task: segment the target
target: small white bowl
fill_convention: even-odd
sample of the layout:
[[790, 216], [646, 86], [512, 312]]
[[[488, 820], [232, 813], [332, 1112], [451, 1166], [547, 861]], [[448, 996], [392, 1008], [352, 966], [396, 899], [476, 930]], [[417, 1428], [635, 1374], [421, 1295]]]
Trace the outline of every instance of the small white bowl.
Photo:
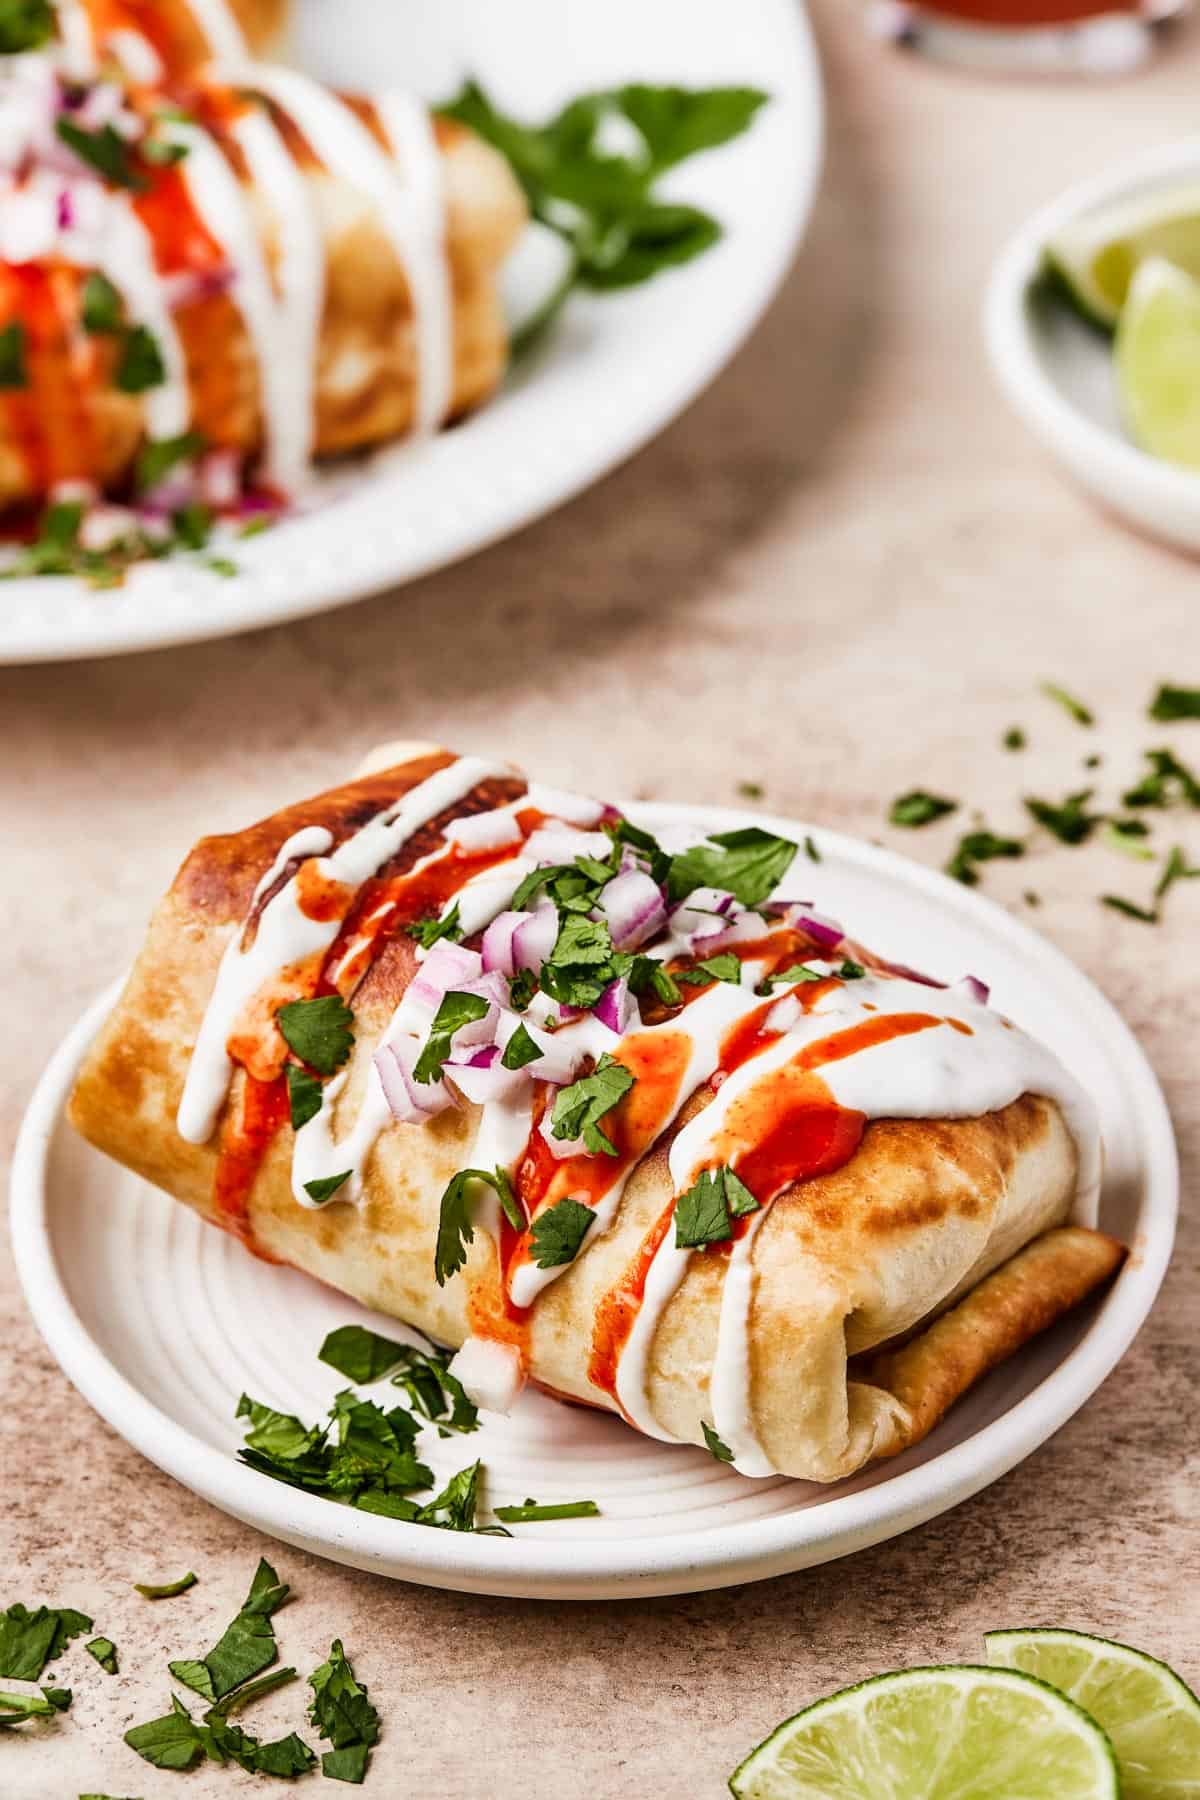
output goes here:
[[985, 305], [985, 337], [992, 368], [1015, 410], [1087, 491], [1134, 526], [1185, 550], [1200, 553], [1200, 474], [1153, 458], [1135, 446], [1122, 428], [1116, 393], [1111, 340], [1082, 321], [1063, 300], [1033, 292], [1045, 244], [1071, 220], [1150, 190], [1200, 178], [1200, 136], [1160, 146], [1074, 187], [1030, 219], [1000, 255], [990, 280]]

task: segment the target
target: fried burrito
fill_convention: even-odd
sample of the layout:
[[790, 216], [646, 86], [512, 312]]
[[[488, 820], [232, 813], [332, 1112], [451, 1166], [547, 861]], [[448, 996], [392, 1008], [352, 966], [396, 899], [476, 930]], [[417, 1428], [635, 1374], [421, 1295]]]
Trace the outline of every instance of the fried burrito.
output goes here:
[[565, 1398], [616, 1411], [645, 1435], [707, 1447], [745, 1473], [832, 1481], [920, 1440], [971, 1383], [1114, 1275], [1125, 1252], [1095, 1228], [1101, 1150], [1092, 1104], [1057, 1058], [996, 1011], [973, 977], [947, 987], [872, 955], [799, 894], [822, 888], [822, 873], [792, 841], [761, 828], [653, 835], [611, 807], [530, 782], [504, 763], [396, 745], [355, 780], [192, 851], [154, 918], [145, 949], [79, 1077], [70, 1114], [85, 1137], [269, 1259], [291, 1265], [459, 1350], [452, 1366], [478, 1404], [507, 1411], [527, 1379]]

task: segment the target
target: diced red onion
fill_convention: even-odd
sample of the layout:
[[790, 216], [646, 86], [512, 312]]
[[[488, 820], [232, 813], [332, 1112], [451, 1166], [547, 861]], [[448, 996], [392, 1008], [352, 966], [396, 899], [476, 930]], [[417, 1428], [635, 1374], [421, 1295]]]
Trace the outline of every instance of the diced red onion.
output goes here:
[[482, 959], [484, 972], [495, 970], [510, 978], [515, 973], [513, 941], [516, 928], [532, 916], [526, 912], [506, 911], [499, 914], [487, 927], [482, 937]]
[[59, 193], [57, 207], [57, 224], [59, 231], [67, 231], [73, 226], [75, 218], [75, 210], [71, 188], [63, 187]]
[[423, 961], [416, 979], [441, 994], [453, 989], [458, 989], [480, 978], [483, 973], [483, 966], [480, 954], [461, 945], [440, 941], [433, 947]]
[[550, 955], [558, 936], [558, 913], [552, 902], [542, 900], [534, 912], [515, 928], [512, 939], [512, 953], [515, 969], [527, 969], [539, 974], [543, 964]]
[[769, 929], [756, 912], [741, 911], [728, 924], [718, 919], [707, 919], [708, 930], [697, 930], [690, 935], [690, 947], [696, 956], [706, 956], [730, 946], [757, 942], [767, 936]]
[[468, 1101], [480, 1105], [507, 1098], [527, 1083], [528, 1077], [525, 1069], [509, 1070], [502, 1065], [500, 1049], [494, 1044], [489, 1044], [477, 1050], [467, 1061], [447, 1061], [444, 1074]]
[[982, 1005], [987, 1005], [990, 997], [990, 987], [979, 978], [967, 973], [955, 984], [953, 989], [965, 991], [971, 999]]
[[817, 911], [808, 902], [792, 901], [768, 902], [763, 910], [783, 919], [794, 928], [805, 931], [815, 942], [825, 948], [836, 949], [844, 942], [845, 932], [839, 922]]
[[929, 987], [944, 989], [946, 984], [922, 972], [903, 964], [877, 959], [888, 974], [899, 978], [908, 979]]
[[416, 1081], [414, 1070], [420, 1047], [412, 1039], [398, 1038], [381, 1046], [374, 1054], [373, 1062], [390, 1109], [398, 1121], [410, 1123], [422, 1123], [450, 1105], [450, 1097], [443, 1082], [421, 1083]]
[[223, 265], [202, 271], [178, 271], [162, 278], [161, 285], [169, 310], [177, 311], [228, 291], [233, 285], [236, 272], [230, 265]]
[[592, 1009], [596, 1018], [614, 1033], [624, 1033], [628, 1027], [633, 1005], [629, 992], [627, 980], [623, 977], [608, 984]]
[[633, 951], [653, 935], [665, 921], [665, 909], [658, 886], [645, 872], [630, 871], [618, 875], [603, 888], [600, 895], [600, 907], [608, 924], [614, 947], [619, 951]]
[[523, 835], [514, 814], [509, 810], [496, 809], [491, 811], [461, 817], [454, 820], [446, 827], [444, 834], [447, 841], [473, 851], [484, 851], [520, 842]]

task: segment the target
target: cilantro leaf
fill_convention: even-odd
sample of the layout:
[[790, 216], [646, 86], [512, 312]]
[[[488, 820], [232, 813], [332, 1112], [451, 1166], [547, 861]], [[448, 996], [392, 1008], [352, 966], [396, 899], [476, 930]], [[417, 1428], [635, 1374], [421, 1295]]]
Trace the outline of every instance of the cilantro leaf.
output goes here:
[[741, 905], [752, 908], [772, 893], [798, 853], [798, 845], [755, 826], [709, 836], [708, 842], [673, 857], [667, 881], [669, 899], [679, 901], [699, 887], [714, 887], [732, 892]]
[[135, 485], [138, 493], [144, 493], [158, 486], [175, 467], [200, 455], [207, 448], [207, 440], [199, 432], [189, 431], [175, 437], [149, 441], [140, 450], [136, 468]]
[[1075, 722], [1084, 727], [1092, 727], [1095, 722], [1093, 713], [1080, 701], [1061, 685], [1046, 681], [1040, 684], [1040, 691], [1064, 709]]
[[197, 1576], [191, 1571], [174, 1581], [161, 1584], [152, 1584], [134, 1583], [134, 1587], [145, 1599], [155, 1601], [161, 1599], [176, 1597], [197, 1584]]
[[1126, 916], [1145, 923], [1156, 924], [1160, 921], [1157, 908], [1151, 909], [1143, 908], [1118, 895], [1105, 894], [1100, 897], [1102, 904]]
[[73, 1638], [92, 1628], [93, 1620], [81, 1612], [71, 1608], [56, 1609], [40, 1606], [32, 1612], [19, 1602], [0, 1613], [0, 1677], [33, 1682], [38, 1680], [47, 1664], [57, 1659]]
[[94, 271], [88, 275], [82, 291], [81, 316], [84, 330], [91, 335], [114, 333], [121, 329], [124, 315], [124, 304], [119, 290], [102, 272]]
[[467, 1395], [460, 1381], [449, 1369], [449, 1354], [442, 1352], [425, 1353], [414, 1347], [406, 1347], [403, 1365], [391, 1378], [393, 1384], [406, 1392], [414, 1412], [437, 1426], [439, 1436], [444, 1438], [454, 1433], [468, 1433], [478, 1429], [478, 1409]]
[[973, 886], [978, 883], [978, 864], [998, 858], [1017, 858], [1025, 855], [1025, 845], [1021, 840], [996, 835], [985, 828], [966, 833], [960, 840], [946, 867], [946, 872], [965, 885]]
[[319, 1359], [354, 1383], [367, 1385], [380, 1379], [402, 1362], [407, 1347], [358, 1324], [352, 1324], [332, 1330], [326, 1337], [318, 1353]]
[[0, 54], [15, 54], [36, 49], [47, 42], [55, 33], [55, 12], [50, 0], [6, 0], [0, 8]]
[[751, 1191], [742, 1181], [731, 1167], [726, 1166], [722, 1171], [726, 1198], [732, 1217], [741, 1217], [759, 1209], [759, 1202]]
[[702, 1421], [702, 1428], [706, 1445], [714, 1459], [720, 1462], [733, 1463], [733, 1452], [725, 1445], [716, 1432], [706, 1421]]
[[1200, 688], [1188, 688], [1166, 684], [1161, 684], [1148, 710], [1148, 717], [1161, 722], [1173, 722], [1200, 718]]
[[1021, 727], [1014, 726], [1009, 728], [1005, 733], [1002, 739], [1003, 748], [1011, 752], [1023, 750], [1027, 744], [1026, 734]]
[[1094, 829], [1101, 821], [1102, 815], [1086, 812], [1087, 803], [1092, 797], [1094, 790], [1090, 788], [1068, 794], [1059, 806], [1035, 797], [1026, 797], [1024, 803], [1031, 816], [1065, 844], [1078, 845], [1086, 841]]
[[281, 1583], [273, 1567], [261, 1559], [243, 1606], [211, 1651], [204, 1658], [169, 1663], [170, 1671], [175, 1677], [211, 1702], [218, 1700], [272, 1664], [278, 1652], [271, 1617], [287, 1600], [290, 1588]]
[[444, 916], [435, 915], [429, 918], [411, 923], [406, 928], [407, 933], [415, 939], [427, 950], [440, 941], [461, 942], [464, 935], [459, 922], [459, 905], [457, 901]]
[[683, 997], [677, 982], [665, 968], [660, 960], [646, 955], [633, 956], [627, 975], [629, 991], [638, 996], [651, 992], [666, 1006], [671, 1007], [681, 1005]]
[[669, 266], [683, 264], [702, 254], [720, 239], [723, 231], [718, 221], [705, 211], [690, 205], [647, 201], [627, 211], [619, 228], [614, 226], [606, 235], [602, 252], [598, 249], [578, 268], [577, 279], [588, 288], [603, 291], [641, 284]]
[[510, 1038], [501, 1057], [501, 1063], [504, 1068], [511, 1071], [518, 1070], [541, 1058], [543, 1053], [522, 1022]]
[[350, 1178], [352, 1171], [346, 1170], [332, 1176], [317, 1178], [304, 1184], [304, 1190], [317, 1206], [326, 1203]]
[[345, 1390], [334, 1399], [333, 1415], [337, 1422], [338, 1440], [330, 1457], [327, 1481], [332, 1492], [354, 1495], [366, 1483], [401, 1492], [429, 1486], [433, 1478], [428, 1468], [418, 1461], [412, 1448], [419, 1428], [415, 1419], [401, 1408], [394, 1408], [385, 1414], [375, 1402], [361, 1399], [350, 1390]]
[[264, 1696], [297, 1679], [297, 1670], [290, 1666], [273, 1670], [258, 1678], [245, 1684], [216, 1704], [215, 1710], [224, 1718], [241, 1710]]
[[319, 1428], [306, 1428], [295, 1416], [276, 1411], [242, 1394], [234, 1417], [247, 1418], [252, 1422], [245, 1441], [251, 1448], [280, 1459], [291, 1460], [309, 1454], [323, 1436]]
[[55, 1713], [68, 1710], [70, 1706], [72, 1697], [70, 1690], [44, 1687], [36, 1694], [0, 1691], [0, 1727], [15, 1727], [35, 1718], [52, 1717]]
[[613, 945], [607, 924], [576, 911], [560, 912], [560, 927], [555, 944], [541, 971], [540, 982], [541, 989], [562, 1004], [590, 1009], [616, 975]]
[[87, 130], [68, 117], [60, 114], [55, 123], [56, 134], [73, 152], [76, 156], [111, 185], [135, 192], [144, 192], [149, 184], [134, 168], [130, 147], [110, 123], [95, 130]]
[[643, 860], [652, 879], [661, 886], [666, 880], [672, 859], [662, 848], [652, 834], [622, 816], [615, 821], [603, 823], [601, 828], [612, 839], [615, 852], [628, 847]]
[[190, 1768], [205, 1753], [206, 1738], [177, 1697], [172, 1696], [172, 1711], [163, 1717], [132, 1728], [124, 1734], [124, 1742], [140, 1756], [156, 1768], [179, 1771]]
[[322, 1075], [332, 1075], [350, 1056], [353, 1044], [353, 1013], [339, 994], [290, 1002], [279, 1008], [275, 1016], [281, 1033], [289, 1046], [303, 1062]]
[[537, 989], [537, 976], [531, 969], [521, 969], [510, 979], [510, 1004], [513, 1010], [521, 1012], [528, 1007]]
[[635, 1077], [625, 1066], [617, 1062], [606, 1052], [601, 1057], [593, 1073], [559, 1090], [554, 1103], [551, 1130], [556, 1139], [582, 1139], [588, 1151], [593, 1154], [619, 1155], [617, 1148], [599, 1125], [599, 1120], [615, 1108], [634, 1085]]
[[542, 1269], [564, 1265], [573, 1261], [595, 1219], [594, 1210], [573, 1199], [565, 1198], [536, 1216], [530, 1230], [530, 1254], [536, 1266]]
[[921, 827], [950, 814], [957, 810], [959, 802], [915, 788], [893, 800], [888, 819], [894, 825], [913, 828]]
[[726, 1200], [722, 1169], [701, 1170], [692, 1186], [677, 1198], [675, 1213], [675, 1243], [678, 1248], [692, 1248], [730, 1239], [732, 1231], [728, 1205]]
[[481, 996], [457, 991], [450, 991], [444, 994], [430, 1028], [430, 1033], [413, 1070], [416, 1082], [431, 1083], [440, 1080], [444, 1064], [450, 1054], [454, 1035], [461, 1027], [484, 1018], [488, 1010], [488, 1001]]
[[828, 978], [822, 972], [805, 964], [794, 964], [783, 971], [767, 976], [760, 986], [760, 991], [765, 992], [776, 986], [783, 985], [788, 986], [820, 981]]
[[678, 982], [690, 985], [701, 985], [714, 980], [740, 985], [742, 970], [742, 965], [738, 957], [730, 950], [699, 961], [692, 969], [678, 972], [675, 978]]
[[29, 385], [29, 377], [26, 359], [26, 334], [24, 325], [19, 321], [14, 321], [0, 330], [0, 389], [7, 390], [26, 389]]
[[118, 1674], [118, 1663], [115, 1643], [106, 1637], [99, 1636], [88, 1641], [83, 1648], [99, 1663], [103, 1670], [111, 1675]]
[[132, 394], [141, 393], [162, 385], [166, 378], [166, 367], [157, 342], [151, 332], [143, 326], [135, 326], [127, 333], [115, 375], [115, 384], [120, 391]]
[[331, 1742], [333, 1750], [322, 1757], [322, 1770], [325, 1777], [360, 1783], [364, 1778], [371, 1748], [378, 1740], [380, 1727], [379, 1713], [369, 1701], [368, 1690], [357, 1682], [340, 1640], [334, 1639], [327, 1661], [319, 1666], [308, 1679], [314, 1692], [308, 1714], [320, 1737]]
[[1177, 846], [1170, 851], [1161, 877], [1155, 888], [1155, 898], [1158, 902], [1164, 897], [1177, 880], [1200, 877], [1200, 867], [1188, 866], [1183, 850]]
[[321, 1111], [322, 1104], [322, 1083], [305, 1069], [294, 1063], [288, 1063], [286, 1070], [290, 1109], [290, 1116], [293, 1130], [298, 1131]]
[[495, 1507], [495, 1516], [506, 1523], [514, 1523], [598, 1516], [601, 1511], [594, 1500], [546, 1504], [527, 1499], [523, 1504]]
[[1178, 798], [1193, 807], [1200, 808], [1200, 779], [1168, 749], [1144, 752], [1149, 768], [1143, 779], [1123, 795], [1124, 805], [1135, 808], [1144, 807], [1167, 808]]
[[477, 1460], [451, 1478], [440, 1494], [420, 1509], [419, 1522], [459, 1531], [471, 1531], [475, 1529], [475, 1519], [481, 1463]]
[[1110, 819], [1106, 822], [1103, 834], [1104, 841], [1108, 846], [1133, 859], [1145, 861], [1153, 860], [1154, 852], [1144, 841], [1149, 836], [1149, 829], [1141, 819]]
[[804, 841], [804, 848], [808, 859], [814, 863], [819, 863], [823, 860], [821, 854], [811, 834], [806, 834]]
[[655, 170], [662, 170], [699, 152], [720, 146], [746, 130], [768, 97], [760, 89], [731, 87], [704, 89], [633, 84], [622, 87], [615, 97], [617, 105], [642, 136]]
[[850, 959], [844, 959], [836, 971], [837, 976], [844, 981], [860, 979], [865, 977], [866, 971], [863, 965]]

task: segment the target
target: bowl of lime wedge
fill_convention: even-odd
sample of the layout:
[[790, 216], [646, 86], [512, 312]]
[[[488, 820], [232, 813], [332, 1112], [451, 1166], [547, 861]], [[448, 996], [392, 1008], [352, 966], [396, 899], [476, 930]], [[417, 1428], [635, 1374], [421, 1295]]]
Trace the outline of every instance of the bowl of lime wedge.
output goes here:
[[1188, 551], [1200, 551], [1200, 137], [1162, 146], [1073, 188], [1029, 220], [1000, 255], [988, 286], [984, 324], [990, 360], [1001, 387], [1019, 415], [1091, 496], [1138, 528]]

